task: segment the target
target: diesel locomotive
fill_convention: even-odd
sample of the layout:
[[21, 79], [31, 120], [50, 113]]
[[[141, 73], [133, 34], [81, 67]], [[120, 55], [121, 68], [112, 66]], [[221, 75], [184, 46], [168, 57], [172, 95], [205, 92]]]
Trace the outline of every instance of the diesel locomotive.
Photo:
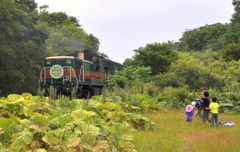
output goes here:
[[109, 75], [113, 75], [116, 71], [120, 71], [127, 67], [122, 64], [112, 61], [98, 54], [87, 50], [82, 51], [76, 51], [72, 53], [65, 56], [56, 56], [46, 57], [45, 60], [44, 66], [42, 69], [40, 66], [40, 73], [39, 86], [41, 90], [45, 90], [45, 95], [48, 96], [50, 87], [51, 85], [55, 90], [57, 95], [62, 95], [69, 96], [71, 99], [73, 90], [75, 89], [75, 94], [76, 98], [89, 98], [94, 95], [98, 95], [102, 93], [102, 88], [106, 85]]

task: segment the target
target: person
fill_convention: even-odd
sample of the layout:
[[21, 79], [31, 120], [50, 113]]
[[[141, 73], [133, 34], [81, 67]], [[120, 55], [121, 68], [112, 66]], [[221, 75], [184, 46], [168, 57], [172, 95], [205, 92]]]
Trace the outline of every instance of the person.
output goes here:
[[203, 106], [202, 104], [203, 108], [202, 117], [202, 122], [205, 123], [206, 123], [206, 119], [210, 124], [211, 122], [211, 121], [209, 117], [209, 109], [208, 109], [210, 104], [209, 93], [208, 91], [204, 91], [206, 92], [202, 92], [200, 96], [200, 98], [203, 102]]
[[196, 118], [198, 116], [201, 120], [202, 118], [202, 114], [201, 114], [203, 109], [202, 106], [202, 100], [201, 99], [202, 97], [200, 93], [198, 99], [196, 99], [193, 101], [197, 104], [196, 105], [197, 112], [195, 116]]
[[210, 108], [205, 108], [207, 109], [211, 109], [212, 116], [211, 119], [211, 127], [214, 126], [214, 121], [216, 125], [217, 128], [218, 126], [218, 109], [220, 106], [217, 102], [217, 98], [216, 97], [212, 97], [212, 102], [209, 107]]
[[187, 105], [185, 111], [186, 116], [186, 120], [189, 127], [192, 123], [192, 122], [194, 111], [194, 107], [191, 105]]

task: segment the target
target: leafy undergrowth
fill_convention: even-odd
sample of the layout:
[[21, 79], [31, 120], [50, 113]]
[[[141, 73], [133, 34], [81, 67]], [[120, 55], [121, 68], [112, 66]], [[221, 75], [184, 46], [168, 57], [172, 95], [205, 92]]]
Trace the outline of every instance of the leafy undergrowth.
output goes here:
[[194, 120], [192, 126], [187, 126], [185, 119], [184, 109], [172, 109], [170, 110], [166, 110], [156, 114], [147, 113], [143, 115], [153, 120], [156, 124], [156, 130], [152, 131], [139, 131], [134, 134], [134, 144], [138, 152], [143, 152], [176, 151], [186, 152], [189, 151], [199, 152], [226, 151], [240, 151], [240, 145], [239, 147], [240, 138], [239, 133], [240, 115], [236, 115], [220, 113], [219, 116], [219, 121], [232, 121], [237, 125], [230, 127], [221, 126], [217, 127], [210, 127], [209, 123], [203, 125], [200, 119]]
[[162, 106], [156, 101], [148, 102], [147, 98], [141, 101], [142, 104], [134, 104], [131, 102], [122, 102], [120, 97], [114, 96], [110, 98], [104, 98], [101, 96], [96, 96], [88, 100], [76, 99], [70, 101], [66, 98], [62, 98], [55, 100], [46, 97], [34, 96], [30, 94], [26, 93], [21, 95], [12, 94], [5, 98], [0, 99], [0, 112], [3, 114], [3, 118], [0, 118], [0, 151], [8, 152], [25, 151], [43, 152], [47, 151], [56, 152], [74, 152], [85, 151], [83, 152], [94, 151], [98, 152], [105, 151], [126, 151], [130, 152], [135, 150], [133, 143], [133, 133], [137, 130], [153, 130], [155, 127], [155, 123], [148, 118], [137, 113], [138, 110], [144, 111], [148, 111], [148, 104], [155, 110], [159, 109]]

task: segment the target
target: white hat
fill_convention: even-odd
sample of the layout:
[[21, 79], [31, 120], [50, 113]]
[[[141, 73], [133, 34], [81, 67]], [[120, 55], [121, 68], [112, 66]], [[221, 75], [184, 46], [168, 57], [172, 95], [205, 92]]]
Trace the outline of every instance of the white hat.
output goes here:
[[196, 106], [196, 102], [192, 102], [191, 104], [194, 108]]

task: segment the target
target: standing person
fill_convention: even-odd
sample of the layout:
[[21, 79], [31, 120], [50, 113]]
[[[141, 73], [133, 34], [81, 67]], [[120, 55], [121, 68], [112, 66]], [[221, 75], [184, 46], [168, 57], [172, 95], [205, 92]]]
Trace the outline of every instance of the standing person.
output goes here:
[[193, 116], [194, 112], [194, 107], [192, 105], [188, 105], [187, 104], [185, 113], [186, 115], [186, 120], [189, 127], [192, 123]]
[[201, 120], [202, 118], [202, 113], [201, 115], [203, 108], [202, 104], [203, 106], [202, 101], [202, 99], [201, 101], [202, 97], [200, 93], [198, 99], [195, 99], [194, 102], [196, 102], [197, 113], [196, 113], [195, 117], [197, 117], [198, 116]]
[[209, 111], [211, 110], [208, 109], [210, 104], [209, 94], [210, 93], [206, 91], [201, 93], [200, 97], [203, 102], [203, 108], [202, 106], [203, 110], [202, 117], [202, 122], [205, 123], [206, 123], [206, 119], [210, 124], [211, 122], [211, 121], [209, 117]]
[[209, 108], [206, 109], [211, 109], [212, 116], [211, 119], [211, 127], [214, 126], [214, 121], [216, 125], [217, 128], [218, 126], [218, 109], [220, 106], [217, 102], [217, 98], [216, 97], [212, 97], [212, 102], [209, 107]]

